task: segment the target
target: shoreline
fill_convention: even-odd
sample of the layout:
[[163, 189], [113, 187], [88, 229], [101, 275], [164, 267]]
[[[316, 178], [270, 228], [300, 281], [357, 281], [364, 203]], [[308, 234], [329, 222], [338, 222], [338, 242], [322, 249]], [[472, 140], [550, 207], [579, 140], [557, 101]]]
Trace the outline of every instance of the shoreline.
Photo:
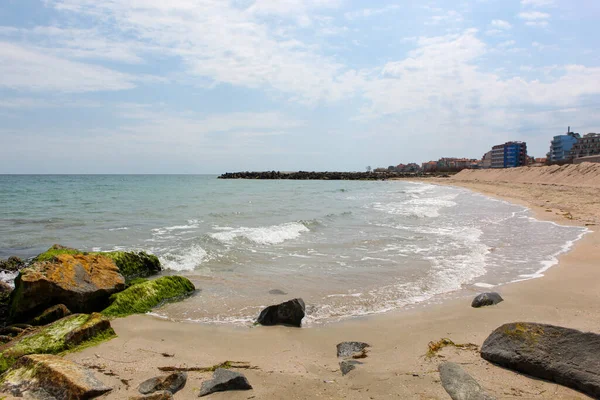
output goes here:
[[[102, 380], [116, 388], [106, 398], [122, 398], [135, 394], [137, 383], [159, 374], [157, 367], [166, 365], [209, 366], [228, 360], [249, 362], [261, 369], [243, 371], [255, 389], [251, 392], [231, 392], [213, 395], [214, 398], [246, 399], [250, 397], [283, 399], [296, 398], [404, 398], [447, 399], [447, 395], [439, 382], [437, 366], [441, 360], [458, 362], [492, 394], [499, 398], [555, 398], [586, 399], [586, 395], [552, 383], [534, 379], [497, 367], [481, 359], [477, 352], [446, 347], [440, 353], [444, 358], [425, 358], [428, 342], [448, 338], [457, 343], [474, 343], [479, 346], [492, 330], [506, 322], [524, 321], [550, 323], [586, 331], [600, 331], [600, 273], [596, 267], [600, 254], [600, 234], [588, 226], [589, 232], [558, 258], [559, 262], [546, 271], [541, 279], [534, 278], [495, 287], [506, 301], [492, 307], [473, 310], [470, 306], [471, 297], [454, 298], [435, 304], [425, 304], [386, 313], [349, 319], [305, 329], [278, 327], [241, 327], [170, 322], [146, 315], [139, 315], [113, 321], [113, 326], [119, 337], [101, 345], [66, 357], [87, 365], [102, 365], [117, 376], [98, 375]], [[590, 223], [588, 214], [572, 214], [573, 219], [566, 219], [561, 208], [547, 213], [547, 208], [524, 200], [523, 193], [507, 194], [506, 184], [495, 184], [486, 190], [485, 184], [426, 179], [426, 183], [442, 184], [466, 188], [530, 208], [536, 219], [580, 226]], [[344, 340], [364, 341], [372, 345], [368, 358], [347, 376], [342, 377], [335, 354], [335, 345]], [[211, 378], [209, 373], [189, 372], [187, 385], [175, 398], [196, 398], [201, 381]], [[162, 357], [161, 352], [175, 354], [172, 358]], [[498, 194], [499, 189], [506, 191], [505, 195]]]

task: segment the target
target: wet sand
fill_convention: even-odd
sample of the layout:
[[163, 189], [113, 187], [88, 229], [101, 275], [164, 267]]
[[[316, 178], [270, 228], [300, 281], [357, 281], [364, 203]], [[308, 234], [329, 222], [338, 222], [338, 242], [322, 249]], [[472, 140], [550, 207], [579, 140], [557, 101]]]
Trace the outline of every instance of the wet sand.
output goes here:
[[[442, 303], [308, 328], [210, 326], [160, 320], [150, 316], [140, 315], [112, 321], [119, 338], [66, 357], [72, 360], [103, 370], [99, 378], [116, 389], [105, 398], [123, 399], [136, 394], [137, 384], [160, 373], [158, 366], [210, 366], [227, 360], [248, 362], [258, 369], [242, 371], [254, 387], [253, 391], [217, 393], [208, 397], [218, 399], [450, 399], [439, 382], [438, 364], [443, 361], [459, 362], [491, 394], [500, 399], [584, 399], [588, 396], [556, 384], [527, 377], [493, 365], [480, 358], [477, 351], [447, 347], [439, 353], [440, 357], [425, 358], [428, 342], [448, 337], [456, 343], [473, 343], [480, 346], [493, 329], [506, 322], [525, 321], [548, 323], [600, 333], [600, 234], [591, 232], [559, 259], [559, 264], [546, 272], [545, 277], [494, 288], [501, 293], [505, 301], [496, 306], [479, 309], [470, 308], [470, 303], [475, 293]], [[564, 224], [587, 225], [593, 231], [600, 220], [599, 189], [591, 187], [555, 186], [538, 184], [460, 181], [454, 178], [427, 182], [460, 186], [529, 206], [538, 218]], [[363, 364], [342, 378], [336, 356], [336, 344], [347, 340], [368, 342], [372, 346]], [[196, 398], [203, 380], [210, 379], [211, 373], [189, 372], [187, 386], [175, 395], [176, 400]], [[165, 357], [160, 353], [168, 353], [174, 357]]]

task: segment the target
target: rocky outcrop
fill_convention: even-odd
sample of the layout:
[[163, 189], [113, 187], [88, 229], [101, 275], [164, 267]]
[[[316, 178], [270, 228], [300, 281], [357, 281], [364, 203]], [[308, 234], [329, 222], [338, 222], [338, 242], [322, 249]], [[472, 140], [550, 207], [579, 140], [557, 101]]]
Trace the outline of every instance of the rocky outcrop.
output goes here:
[[536, 377], [552, 381], [581, 391], [595, 398], [600, 398], [600, 335], [593, 333], [584, 333], [577, 330], [545, 324], [519, 322], [502, 325], [498, 328], [485, 340], [481, 349], [481, 355], [484, 359], [510, 369]]
[[53, 261], [59, 255], [65, 254], [74, 255], [78, 254], [87, 255], [102, 255], [114, 261], [120, 273], [124, 276], [127, 281], [141, 277], [147, 277], [155, 274], [161, 271], [161, 266], [160, 262], [156, 256], [148, 254], [144, 252], [127, 252], [123, 251], [103, 252], [92, 252], [88, 253], [79, 251], [79, 250], [56, 244], [45, 252], [37, 256], [33, 261]]
[[13, 321], [22, 321], [34, 316], [49, 306], [63, 304], [74, 312], [91, 312], [100, 310], [107, 306], [110, 295], [125, 289], [125, 280], [112, 260], [102, 255], [64, 254], [55, 254], [49, 261], [37, 261], [30, 266], [22, 270], [15, 280], [15, 289], [11, 295], [10, 306], [10, 316]]
[[362, 342], [342, 342], [337, 345], [337, 358], [352, 358], [356, 359], [359, 358], [366, 358], [366, 348], [370, 347], [370, 345], [366, 343]]
[[0, 372], [6, 371], [16, 360], [25, 355], [36, 354], [57, 354], [86, 343], [106, 340], [115, 336], [109, 320], [98, 313], [89, 315], [83, 314], [75, 314], [64, 318], [49, 325], [38, 328], [32, 332], [25, 332], [4, 345], [0, 346]]
[[56, 321], [67, 316], [71, 315], [71, 311], [63, 304], [59, 304], [49, 308], [44, 311], [38, 316], [33, 319], [29, 322], [31, 325], [36, 326], [46, 325]]
[[471, 306], [474, 308], [479, 308], [479, 307], [495, 305], [503, 301], [503, 298], [498, 293], [494, 292], [489, 292], [487, 293], [483, 293], [476, 296], [473, 300]]
[[159, 260], [156, 256], [148, 254], [144, 252], [132, 252], [114, 251], [116, 252], [95, 253], [103, 255], [113, 260], [119, 269], [120, 273], [125, 277], [128, 282], [133, 279], [143, 277], [147, 277], [155, 274], [161, 271], [161, 265]]
[[257, 323], [265, 326], [282, 325], [300, 327], [305, 314], [305, 303], [301, 298], [297, 298], [277, 305], [270, 306], [262, 310], [256, 321]]
[[250, 390], [253, 388], [243, 374], [225, 369], [220, 368], [215, 370], [212, 380], [202, 382], [199, 397], [205, 396], [212, 393], [216, 392], [236, 390]]
[[10, 393], [14, 396], [20, 397], [28, 395], [32, 398], [45, 399], [52, 398], [68, 400], [95, 398], [113, 390], [98, 380], [92, 371], [80, 365], [67, 360], [61, 357], [50, 355], [35, 355], [22, 356], [2, 377], [1, 391]]
[[467, 373], [457, 364], [451, 362], [447, 362], [440, 365], [438, 369], [443, 387], [453, 400], [494, 400], [494, 397], [488, 395], [485, 392], [475, 379], [473, 378]]
[[20, 258], [15, 256], [10, 256], [6, 261], [2, 260], [0, 260], [0, 270], [11, 272], [16, 272], [25, 267], [25, 262], [21, 259]]
[[145, 281], [131, 286], [125, 290], [110, 297], [110, 305], [101, 313], [107, 316], [116, 317], [122, 317], [133, 314], [150, 312], [153, 308], [166, 302], [176, 300], [189, 295], [196, 291], [193, 283], [186, 278], [179, 276], [165, 276], [155, 280]]
[[174, 394], [185, 386], [187, 379], [187, 374], [184, 372], [176, 372], [171, 374], [155, 377], [142, 382], [138, 387], [139, 392], [146, 395], [161, 391], [167, 391]]

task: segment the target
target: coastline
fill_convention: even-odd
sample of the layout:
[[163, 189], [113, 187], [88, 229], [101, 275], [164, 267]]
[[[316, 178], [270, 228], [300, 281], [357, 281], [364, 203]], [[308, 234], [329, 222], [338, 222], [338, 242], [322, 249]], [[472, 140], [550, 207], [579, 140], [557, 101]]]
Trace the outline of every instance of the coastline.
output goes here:
[[[506, 300], [497, 306], [480, 309], [470, 308], [471, 296], [428, 305], [303, 329], [280, 327], [238, 327], [175, 323], [144, 315], [139, 315], [113, 321], [113, 326], [119, 337], [101, 345], [66, 357], [87, 365], [101, 366], [117, 376], [97, 375], [115, 389], [106, 398], [125, 398], [136, 393], [137, 384], [159, 373], [157, 366], [210, 366], [227, 360], [248, 362], [260, 369], [243, 371], [255, 389], [251, 392], [232, 392], [212, 395], [213, 398], [246, 399], [251, 397], [280, 399], [331, 398], [367, 399], [371, 398], [448, 399], [439, 381], [437, 366], [441, 360], [458, 362], [492, 394], [499, 398], [557, 398], [584, 399], [588, 396], [555, 384], [530, 378], [495, 366], [481, 359], [477, 352], [446, 347], [440, 353], [444, 358], [426, 359], [427, 343], [448, 337], [456, 343], [473, 343], [480, 345], [495, 328], [506, 322], [525, 321], [549, 323], [587, 331], [600, 331], [600, 274], [596, 267], [600, 254], [600, 237], [593, 226], [588, 226], [591, 232], [574, 244], [570, 251], [559, 256], [559, 263], [544, 273], [544, 277], [509, 284], [496, 288]], [[483, 194], [530, 207], [537, 219], [578, 226], [598, 222], [595, 205], [586, 203], [560, 207], [552, 186], [544, 185], [468, 182], [451, 179], [429, 179], [424, 182], [465, 187]], [[368, 358], [349, 375], [341, 377], [335, 351], [336, 344], [346, 340], [364, 341], [372, 344]], [[174, 397], [183, 399], [196, 398], [202, 381], [210, 378], [210, 373], [189, 372], [187, 386]], [[573, 196], [579, 196], [579, 188], [573, 188]], [[535, 197], [528, 195], [533, 187], [537, 193]], [[162, 357], [162, 351], [175, 357]]]

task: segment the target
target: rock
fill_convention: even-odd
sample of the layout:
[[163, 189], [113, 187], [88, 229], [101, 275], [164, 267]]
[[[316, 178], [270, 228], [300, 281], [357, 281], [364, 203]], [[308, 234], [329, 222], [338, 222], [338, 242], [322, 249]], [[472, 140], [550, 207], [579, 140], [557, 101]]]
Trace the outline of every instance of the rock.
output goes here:
[[121, 291], [125, 288], [125, 280], [112, 260], [104, 256], [98, 255], [68, 254], [56, 254], [51, 261], [39, 261], [22, 270], [15, 280], [15, 289], [12, 294], [10, 302], [10, 316], [13, 321], [26, 320], [30, 317], [38, 314], [49, 306], [59, 304], [63, 304], [74, 312], [89, 312], [98, 311], [109, 305], [108, 300], [111, 294]]
[[342, 357], [361, 358], [366, 358], [366, 348], [371, 346], [369, 344], [362, 342], [342, 342], [337, 345], [337, 357], [342, 358]]
[[498, 293], [494, 292], [490, 292], [488, 293], [484, 293], [480, 294], [474, 298], [471, 305], [473, 308], [477, 308], [485, 306], [489, 306], [497, 304], [503, 301], [503, 298]]
[[25, 262], [18, 257], [14, 256], [10, 256], [7, 261], [0, 260], [0, 270], [2, 270], [12, 272], [16, 272], [23, 268], [25, 266]]
[[43, 395], [51, 396], [57, 399], [73, 400], [78, 399], [92, 399], [113, 390], [97, 379], [92, 371], [82, 366], [58, 356], [50, 355], [36, 355], [22, 356], [2, 377], [1, 391], [10, 393], [14, 396], [20, 397], [27, 393], [33, 394], [34, 398], [39, 398]]
[[301, 327], [301, 322], [305, 315], [305, 306], [304, 302], [300, 297], [277, 305], [270, 306], [261, 311], [260, 315], [257, 319], [257, 323], [265, 326], [282, 325]]
[[467, 373], [457, 364], [451, 362], [440, 364], [439, 369], [440, 376], [443, 387], [453, 400], [494, 400], [494, 397], [488, 396], [475, 379], [473, 378]]
[[76, 314], [68, 316], [49, 325], [38, 328], [32, 332], [21, 335], [0, 347], [0, 373], [8, 368], [20, 357], [31, 354], [57, 354], [62, 352], [87, 343], [106, 340], [115, 336], [109, 320], [98, 313], [89, 315], [83, 314]]
[[121, 274], [125, 277], [127, 282], [135, 278], [146, 277], [153, 275], [161, 271], [161, 265], [159, 260], [156, 256], [148, 254], [144, 252], [132, 252], [114, 251], [116, 252], [97, 253], [105, 256], [113, 260], [119, 269]]
[[172, 393], [168, 391], [164, 390], [163, 391], [159, 391], [146, 395], [135, 396], [129, 397], [129, 400], [173, 400], [174, 398]]
[[273, 289], [268, 292], [268, 293], [274, 295], [286, 295], [287, 293], [279, 289]]
[[31, 320], [30, 323], [31, 325], [36, 326], [46, 325], [53, 322], [65, 317], [71, 315], [70, 310], [63, 304], [59, 304], [49, 308], [44, 311], [37, 317]]
[[142, 252], [126, 252], [122, 251], [104, 252], [92, 252], [88, 253], [79, 251], [79, 250], [55, 244], [45, 252], [37, 256], [33, 261], [53, 261], [57, 255], [68, 254], [73, 255], [77, 254], [88, 255], [102, 255], [109, 258], [114, 261], [120, 272], [128, 281], [140, 277], [146, 277], [157, 273], [161, 271], [161, 267], [159, 259], [155, 256]]
[[152, 378], [145, 381], [138, 386], [138, 391], [143, 394], [149, 394], [160, 391], [167, 391], [174, 394], [185, 386], [187, 379], [187, 374], [184, 372], [177, 372], [170, 374]]
[[110, 297], [110, 306], [103, 310], [102, 314], [113, 317], [122, 317], [133, 314], [149, 312], [153, 308], [158, 306], [168, 301], [176, 300], [188, 295], [192, 294], [195, 290], [193, 283], [186, 278], [179, 276], [165, 276], [155, 280], [145, 281], [131, 286], [122, 292], [114, 294]]
[[345, 375], [356, 368], [355, 366], [363, 363], [353, 360], [341, 360], [339, 364], [343, 376]]
[[546, 379], [583, 392], [595, 398], [600, 398], [600, 335], [593, 333], [584, 333], [573, 329], [543, 324], [519, 322], [502, 325], [498, 328], [485, 340], [481, 349], [481, 356], [485, 359], [504, 367], [539, 378]]
[[252, 388], [245, 376], [243, 374], [225, 369], [219, 368], [214, 371], [212, 380], [202, 382], [199, 397], [205, 396], [215, 392], [237, 390], [251, 390]]

